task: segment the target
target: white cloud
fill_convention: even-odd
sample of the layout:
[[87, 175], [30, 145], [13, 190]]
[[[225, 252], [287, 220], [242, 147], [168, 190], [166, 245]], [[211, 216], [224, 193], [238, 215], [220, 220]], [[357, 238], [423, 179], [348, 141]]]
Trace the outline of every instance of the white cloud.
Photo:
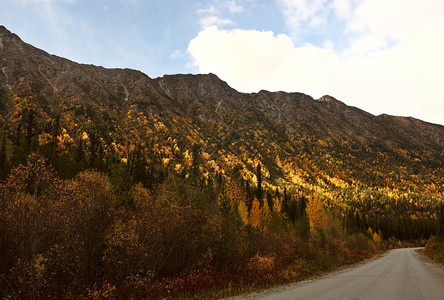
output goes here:
[[[194, 59], [195, 65], [201, 73], [214, 72], [226, 80], [236, 88], [242, 91], [256, 91], [263, 88], [274, 90], [293, 90], [297, 89], [312, 90], [318, 90], [317, 79], [323, 77], [305, 71], [309, 67], [313, 69], [312, 62], [316, 61], [321, 65], [330, 64], [330, 60], [335, 58], [328, 51], [309, 45], [299, 48], [295, 47], [290, 37], [283, 35], [275, 35], [270, 31], [240, 30], [221, 30], [215, 27], [211, 27], [204, 30], [194, 39], [190, 42], [188, 50]], [[305, 87], [298, 85], [300, 75], [304, 77], [308, 75], [306, 82], [313, 82]], [[328, 69], [322, 72], [328, 72]]]
[[[438, 34], [442, 34], [443, 24], [442, 11], [444, 11], [444, 2], [439, 0], [424, 0], [420, 2], [415, 0], [404, 0], [401, 5], [398, 1], [376, 0], [367, 0], [360, 3], [355, 9], [351, 19], [347, 25], [347, 31], [353, 33], [358, 36], [353, 40], [352, 48], [358, 49], [356, 52], [363, 50], [368, 52], [386, 47], [389, 40], [405, 43], [414, 39], [420, 39]], [[413, 47], [423, 47], [419, 43]], [[438, 36], [433, 39], [438, 40], [442, 37]]]
[[347, 19], [351, 17], [353, 11], [352, 2], [356, 2], [352, 0], [333, 0], [332, 5], [332, 7], [335, 13], [336, 18], [341, 19]]
[[181, 58], [185, 56], [184, 55], [180, 50], [177, 49], [171, 53], [170, 56], [171, 59]]
[[204, 17], [199, 20], [199, 22], [203, 28], [207, 28], [212, 26], [223, 27], [233, 25], [234, 23], [232, 20], [228, 19], [219, 18], [218, 16], [207, 16], [209, 17]]
[[[295, 46], [292, 38], [287, 35], [276, 35], [269, 31], [239, 30], [222, 30], [215, 27], [206, 28], [189, 43], [188, 51], [192, 56], [195, 70], [204, 73], [213, 72], [238, 90], [245, 92], [254, 92], [262, 89], [304, 92], [317, 97], [323, 94], [329, 94], [351, 105], [356, 106], [375, 114], [385, 113], [415, 117], [444, 125], [444, 86], [442, 82], [444, 75], [444, 23], [441, 13], [444, 9], [444, 3], [440, 0], [429, 0], [419, 1], [407, 0], [397, 6], [394, 1], [368, 0], [342, 14], [350, 14], [348, 29], [351, 39], [348, 48], [340, 52], [333, 50], [334, 40], [326, 40], [322, 47], [317, 47], [310, 44]], [[306, 8], [309, 18], [314, 19], [310, 8]], [[306, 1], [292, 1], [301, 4], [302, 10]]]
[[321, 26], [326, 24], [327, 22], [327, 18], [320, 16], [313, 16], [310, 21], [309, 23], [310, 27], [315, 29], [321, 27]]
[[328, 0], [278, 0], [278, 3], [281, 5], [283, 14], [285, 18], [286, 23], [292, 35], [293, 39], [299, 39], [300, 33], [304, 24], [309, 24], [310, 27], [315, 28], [327, 22], [327, 17], [326, 13], [325, 6]]
[[243, 12], [243, 7], [237, 4], [236, 1], [232, 0], [233, 1], [224, 2], [223, 6], [227, 8], [231, 14], [239, 13]]
[[205, 28], [213, 26], [222, 27], [231, 26], [235, 24], [229, 17], [234, 14], [242, 13], [245, 9], [241, 6], [234, 0], [226, 1], [213, 0], [211, 4], [205, 7], [202, 7], [196, 10], [196, 14], [200, 16], [199, 22], [202, 27]]
[[196, 10], [196, 13], [199, 15], [209, 15], [207, 14], [213, 15], [219, 13], [219, 12], [214, 5], [210, 5], [210, 6], [204, 8], [200, 8]]

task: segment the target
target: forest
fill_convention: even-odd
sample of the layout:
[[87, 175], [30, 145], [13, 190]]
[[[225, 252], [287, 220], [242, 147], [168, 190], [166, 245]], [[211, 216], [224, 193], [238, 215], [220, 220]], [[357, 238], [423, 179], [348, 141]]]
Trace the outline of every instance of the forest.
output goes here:
[[279, 132], [264, 128], [256, 131], [240, 126], [235, 133], [217, 126], [164, 115], [148, 116], [141, 114], [127, 118], [128, 128], [144, 126], [145, 130], [131, 131], [134, 143], [100, 129], [99, 125], [77, 126], [77, 119], [68, 115], [45, 117], [25, 99], [14, 95], [12, 99], [22, 104], [1, 132], [0, 159], [0, 251], [3, 255], [0, 264], [0, 297], [5, 298], [187, 298], [219, 298], [300, 279], [369, 257], [385, 249], [407, 245], [422, 245], [433, 235], [442, 236], [444, 232], [442, 202], [442, 168], [437, 161], [418, 158], [415, 149], [407, 151], [381, 143], [368, 144], [355, 139], [331, 138], [322, 140], [291, 136], [279, 137]]

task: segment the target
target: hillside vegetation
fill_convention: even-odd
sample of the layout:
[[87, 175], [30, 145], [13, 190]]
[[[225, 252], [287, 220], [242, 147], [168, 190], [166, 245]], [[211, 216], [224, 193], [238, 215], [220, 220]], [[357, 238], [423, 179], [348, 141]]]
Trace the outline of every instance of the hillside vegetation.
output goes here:
[[381, 249], [409, 242], [420, 243], [433, 235], [443, 235], [442, 208], [444, 176], [444, 127], [411, 118], [372, 115], [327, 96], [315, 100], [305, 94], [261, 91], [251, 94], [238, 93], [214, 75], [172, 75], [154, 79], [134, 70], [111, 69], [79, 64], [46, 53], [23, 42], [4, 27], [0, 27], [0, 230], [1, 234], [0, 293], [1, 297], [91, 297], [190, 297], [215, 298], [247, 290], [252, 286], [262, 286], [299, 279], [316, 272], [361, 259]]

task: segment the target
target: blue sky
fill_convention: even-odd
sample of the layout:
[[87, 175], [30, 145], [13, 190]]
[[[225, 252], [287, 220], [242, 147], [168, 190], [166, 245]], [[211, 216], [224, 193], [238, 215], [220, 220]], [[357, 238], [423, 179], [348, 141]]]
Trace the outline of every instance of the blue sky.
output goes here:
[[[207, 25], [221, 25], [225, 28], [235, 28], [282, 31], [286, 29], [279, 6], [273, 1], [208, 1], [180, 0], [35, 0], [0, 0], [1, 5], [0, 16], [1, 23], [18, 35], [25, 41], [48, 52], [84, 63], [90, 63], [107, 67], [126, 67], [138, 69], [152, 77], [178, 73], [195, 73], [196, 69], [189, 64], [192, 59], [187, 52], [188, 43]], [[224, 25], [229, 19], [232, 23]]]
[[316, 98], [328, 94], [348, 104], [376, 114], [386, 113], [396, 115], [409, 116], [444, 125], [444, 36], [444, 0], [313, 0], [124, 0], [0, 0], [0, 23], [29, 43], [46, 51], [78, 62], [103, 66], [138, 69], [152, 77], [178, 73], [214, 73], [239, 91], [254, 92], [264, 89], [273, 91], [304, 92]]

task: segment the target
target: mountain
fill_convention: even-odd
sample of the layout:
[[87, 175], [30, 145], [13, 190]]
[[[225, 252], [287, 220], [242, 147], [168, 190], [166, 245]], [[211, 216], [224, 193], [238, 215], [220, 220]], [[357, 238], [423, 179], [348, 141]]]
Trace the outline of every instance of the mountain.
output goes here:
[[270, 92], [264, 91], [248, 94], [238, 92], [213, 74], [201, 75], [168, 75], [153, 79], [139, 71], [127, 69], [111, 69], [76, 63], [48, 53], [24, 42], [0, 25], [0, 123], [10, 143], [15, 142], [17, 126], [23, 125], [31, 109], [37, 117], [37, 133], [41, 144], [51, 133], [51, 125], [59, 115], [61, 128], [69, 146], [73, 145], [85, 133], [97, 136], [105, 152], [114, 151], [121, 160], [129, 157], [128, 144], [141, 144], [147, 152], [154, 152], [152, 161], [169, 158], [171, 168], [176, 164], [184, 164], [182, 155], [196, 144], [203, 154], [201, 172], [210, 174], [218, 170], [226, 171], [236, 164], [241, 165], [245, 179], [254, 181], [254, 167], [260, 160], [264, 164], [267, 185], [274, 186], [314, 183], [319, 178], [337, 178], [349, 184], [361, 183], [372, 186], [394, 186], [406, 189], [419, 188], [426, 182], [441, 183], [443, 179], [444, 155], [444, 127], [415, 119], [385, 115], [376, 116], [354, 107], [349, 106], [331, 96], [324, 96], [317, 100], [301, 93]]
[[216, 298], [312, 276], [315, 272], [364, 259], [379, 250], [402, 246], [405, 241], [423, 245], [433, 235], [443, 236], [444, 127], [415, 119], [385, 115], [375, 116], [327, 95], [316, 100], [304, 94], [279, 92], [240, 93], [214, 75], [170, 75], [153, 79], [138, 71], [126, 69], [110, 69], [76, 63], [34, 48], [0, 25], [0, 254], [0, 298]]

